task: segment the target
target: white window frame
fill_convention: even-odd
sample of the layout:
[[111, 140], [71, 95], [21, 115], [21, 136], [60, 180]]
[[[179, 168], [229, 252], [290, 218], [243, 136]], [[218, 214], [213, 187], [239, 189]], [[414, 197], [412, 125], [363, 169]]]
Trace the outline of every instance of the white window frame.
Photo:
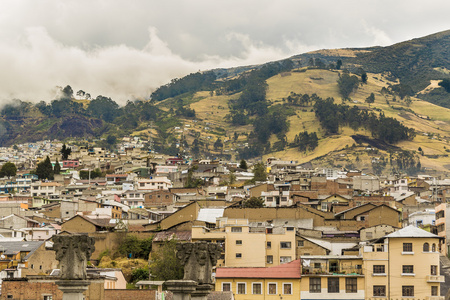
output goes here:
[[[293, 293], [293, 284], [291, 283], [282, 283], [282, 294], [285, 295], [292, 295]], [[290, 285], [290, 289], [291, 293], [290, 294], [286, 294], [284, 293], [285, 291], [284, 287], [286, 286], [284, 285]]]
[[[236, 294], [244, 295], [247, 294], [247, 283], [245, 282], [237, 282], [236, 285]], [[239, 293], [239, 284], [244, 284], [244, 293]]]
[[[278, 295], [278, 284], [275, 282], [268, 282], [267, 285], [267, 295]], [[270, 294], [269, 291], [269, 285], [271, 284], [275, 284], [275, 292], [274, 294]]]
[[[261, 282], [252, 282], [252, 294], [255, 295], [263, 295], [263, 290], [262, 288], [263, 286]], [[254, 293], [254, 285], [259, 285], [260, 287], [261, 293], [257, 294]]]
[[230, 286], [230, 291], [232, 292], [233, 291], [232, 288], [232, 283], [230, 282], [222, 282], [221, 285], [221, 291], [224, 291], [223, 286], [224, 288], [224, 284], [229, 284]]

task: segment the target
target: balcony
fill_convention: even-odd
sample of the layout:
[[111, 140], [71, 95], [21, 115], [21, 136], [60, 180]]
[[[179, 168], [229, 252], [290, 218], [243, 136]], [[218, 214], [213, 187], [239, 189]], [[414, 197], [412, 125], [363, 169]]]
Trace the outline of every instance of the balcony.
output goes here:
[[426, 278], [427, 282], [430, 283], [436, 283], [445, 282], [445, 279], [443, 275], [427, 275]]

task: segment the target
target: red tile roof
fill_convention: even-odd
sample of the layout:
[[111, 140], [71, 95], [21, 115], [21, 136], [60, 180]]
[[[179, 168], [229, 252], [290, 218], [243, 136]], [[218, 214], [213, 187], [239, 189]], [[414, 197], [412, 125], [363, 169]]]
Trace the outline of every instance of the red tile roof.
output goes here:
[[216, 273], [216, 278], [301, 278], [301, 264], [300, 259], [288, 263], [273, 267], [258, 267], [224, 268], [217, 268]]

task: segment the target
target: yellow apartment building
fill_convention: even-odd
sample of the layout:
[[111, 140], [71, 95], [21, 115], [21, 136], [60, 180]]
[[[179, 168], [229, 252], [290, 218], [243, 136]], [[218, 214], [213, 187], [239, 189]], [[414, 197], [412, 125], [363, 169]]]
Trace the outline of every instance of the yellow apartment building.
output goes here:
[[192, 226], [192, 241], [206, 240], [207, 241], [223, 243], [224, 247], [223, 260], [223, 265], [219, 262], [218, 266], [235, 267], [268, 267], [275, 266], [292, 261], [296, 259], [296, 236], [295, 227], [273, 226], [264, 222], [256, 223], [250, 223], [244, 219], [236, 219], [220, 218], [218, 222], [219, 228], [214, 229], [201, 226]]
[[438, 236], [413, 226], [408, 226], [379, 239], [377, 243], [367, 244], [360, 248], [364, 262], [363, 267], [366, 279], [365, 283], [366, 299], [398, 299], [402, 298], [415, 299], [442, 300], [445, 298], [440, 296], [440, 283], [444, 281], [444, 276], [440, 276], [439, 259], [440, 254], [438, 249], [440, 237]]

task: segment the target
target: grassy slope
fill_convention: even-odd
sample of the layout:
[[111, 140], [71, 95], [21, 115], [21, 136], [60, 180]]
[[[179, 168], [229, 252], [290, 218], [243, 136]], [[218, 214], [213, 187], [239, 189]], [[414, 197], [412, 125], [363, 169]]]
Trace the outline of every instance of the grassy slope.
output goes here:
[[[420, 146], [426, 154], [421, 159], [422, 165], [426, 167], [433, 167], [444, 171], [450, 164], [450, 157], [431, 158], [426, 155], [441, 155], [446, 154], [444, 147], [450, 148], [446, 141], [450, 140], [450, 110], [432, 104], [413, 97], [413, 102], [408, 108], [403, 101], [392, 102], [392, 96], [383, 96], [380, 92], [381, 88], [389, 83], [394, 84], [380, 74], [369, 74], [368, 84], [360, 86], [351, 96], [352, 102], [347, 102], [348, 105], [356, 105], [370, 109], [381, 109], [386, 116], [395, 118], [418, 131], [417, 137], [412, 141], [401, 142], [397, 146], [409, 150], [417, 150]], [[354, 140], [349, 136], [357, 133], [370, 136], [370, 133], [362, 130], [356, 132], [348, 128], [342, 128], [339, 135], [324, 137], [320, 125], [310, 107], [300, 108], [296, 109], [296, 115], [289, 117], [290, 129], [287, 135], [288, 142], [292, 142], [296, 134], [302, 131], [317, 132], [320, 139], [319, 146], [314, 152], [302, 153], [293, 148], [269, 155], [289, 160], [296, 160], [300, 162], [307, 162], [322, 156], [321, 162], [325, 163], [335, 154], [334, 163], [342, 159], [340, 165], [355, 161], [357, 155], [360, 160], [359, 167], [363, 168], [370, 163], [370, 157], [363, 152], [350, 153], [344, 148], [353, 146]], [[189, 143], [193, 141], [194, 132], [199, 132], [201, 140], [212, 148], [212, 144], [219, 137], [224, 141], [231, 140], [235, 130], [241, 134], [238, 143], [246, 139], [242, 135], [248, 133], [253, 129], [251, 125], [235, 127], [226, 122], [225, 117], [229, 112], [228, 103], [229, 99], [235, 99], [240, 95], [215, 95], [211, 96], [209, 92], [198, 92], [193, 96], [190, 107], [196, 110], [197, 122], [190, 120], [184, 120], [184, 124], [189, 124], [189, 130], [183, 132]], [[289, 76], [278, 75], [268, 79], [267, 99], [273, 104], [282, 103], [291, 91], [300, 94], [311, 94], [315, 93], [322, 98], [333, 97], [338, 104], [342, 101], [337, 88], [338, 71], [314, 70], [309, 70], [305, 72], [291, 72]], [[369, 106], [364, 101], [371, 93], [375, 93], [375, 102]], [[224, 149], [231, 153], [230, 149], [237, 148], [233, 142], [226, 142]], [[271, 136], [270, 143], [276, 142], [276, 136]], [[391, 106], [405, 109], [403, 110], [393, 109]], [[428, 116], [429, 120], [421, 118], [419, 116]], [[380, 154], [388, 155], [381, 150]], [[437, 138], [429, 138], [430, 134]], [[436, 137], [438, 134], [441, 140]]]

